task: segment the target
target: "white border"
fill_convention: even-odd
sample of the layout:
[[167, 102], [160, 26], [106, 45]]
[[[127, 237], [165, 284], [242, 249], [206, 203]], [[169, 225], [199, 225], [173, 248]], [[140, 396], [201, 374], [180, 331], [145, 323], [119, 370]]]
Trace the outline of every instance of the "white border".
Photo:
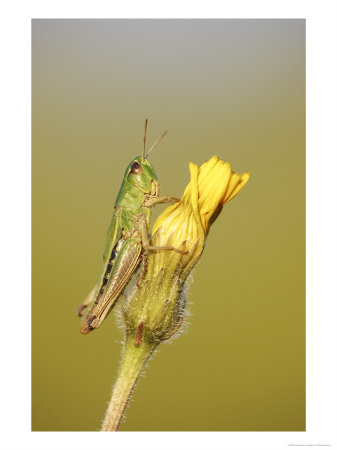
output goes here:
[[[336, 341], [336, 214], [336, 135], [337, 113], [336, 107], [337, 51], [336, 0], [322, 0], [316, 2], [291, 0], [263, 1], [192, 2], [172, 0], [166, 3], [151, 1], [132, 1], [114, 3], [110, 1], [81, 1], [59, 0], [55, 3], [42, 1], [14, 1], [1, 8], [1, 114], [1, 251], [2, 302], [1, 319], [1, 429], [0, 446], [5, 449], [105, 449], [118, 448], [155, 449], [189, 448], [268, 449], [282, 449], [291, 444], [314, 446], [328, 444], [336, 448]], [[30, 309], [28, 292], [30, 287], [30, 229], [30, 19], [38, 17], [64, 17], [85, 18], [108, 17], [147, 18], [151, 17], [204, 18], [210, 17], [229, 18], [306, 18], [307, 22], [307, 432], [153, 433], [30, 433]]]

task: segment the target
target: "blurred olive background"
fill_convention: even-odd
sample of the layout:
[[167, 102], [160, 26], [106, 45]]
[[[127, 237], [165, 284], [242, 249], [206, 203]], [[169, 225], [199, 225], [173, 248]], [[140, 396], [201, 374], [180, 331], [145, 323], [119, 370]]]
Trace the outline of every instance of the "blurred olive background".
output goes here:
[[[194, 280], [189, 293], [189, 324], [186, 333], [169, 345], [162, 345], [150, 362], [136, 389], [120, 430], [250, 431], [305, 431], [305, 20], [32, 20], [33, 261], [32, 346], [32, 430], [99, 430], [118, 369], [122, 337], [112, 313], [98, 331], [85, 336], [80, 335], [76, 309], [96, 282], [100, 269], [107, 228], [126, 166], [142, 149], [144, 118], [149, 117], [148, 148], [164, 129], [170, 132], [149, 158], [160, 178], [162, 195], [180, 196], [189, 179], [188, 161], [201, 164], [215, 154], [229, 161], [236, 172], [251, 171], [251, 179], [241, 193], [225, 207], [210, 232], [205, 251], [193, 275]], [[165, 208], [159, 205], [154, 212], [154, 218]]]

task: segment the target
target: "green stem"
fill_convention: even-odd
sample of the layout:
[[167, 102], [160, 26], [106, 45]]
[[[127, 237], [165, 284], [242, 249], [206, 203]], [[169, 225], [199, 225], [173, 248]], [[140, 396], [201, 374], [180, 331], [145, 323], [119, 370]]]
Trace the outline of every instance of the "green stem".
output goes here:
[[134, 337], [129, 337], [126, 341], [120, 369], [116, 382], [114, 386], [112, 396], [106, 412], [105, 418], [102, 426], [101, 431], [117, 431], [119, 426], [129, 399], [139, 376], [147, 361], [156, 346], [155, 344], [150, 345], [143, 341], [140, 346], [136, 346]]

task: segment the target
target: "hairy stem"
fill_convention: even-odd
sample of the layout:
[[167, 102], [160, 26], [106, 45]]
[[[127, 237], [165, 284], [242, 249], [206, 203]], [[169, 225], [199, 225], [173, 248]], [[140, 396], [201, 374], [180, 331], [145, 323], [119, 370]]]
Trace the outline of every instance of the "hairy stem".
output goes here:
[[135, 345], [135, 338], [130, 336], [126, 340], [121, 366], [116, 382], [113, 389], [111, 400], [107, 409], [104, 421], [102, 426], [101, 431], [117, 431], [119, 426], [129, 399], [139, 376], [147, 361], [156, 346], [155, 344], [150, 345], [143, 341], [139, 346]]

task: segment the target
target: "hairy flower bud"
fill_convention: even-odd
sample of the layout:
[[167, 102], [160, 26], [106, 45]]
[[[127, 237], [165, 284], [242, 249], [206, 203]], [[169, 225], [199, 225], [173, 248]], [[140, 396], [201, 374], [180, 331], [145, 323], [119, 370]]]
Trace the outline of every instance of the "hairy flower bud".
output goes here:
[[144, 342], [151, 345], [167, 339], [175, 333], [182, 323], [185, 307], [184, 287], [189, 274], [201, 256], [210, 227], [221, 211], [224, 204], [231, 200], [245, 185], [250, 177], [248, 171], [241, 175], [232, 171], [230, 164], [221, 160], [216, 155], [199, 167], [191, 162], [189, 166], [191, 179], [185, 190], [181, 200], [168, 207], [158, 218], [153, 227], [151, 243], [152, 249], [148, 254], [145, 274], [134, 288], [131, 294], [123, 304], [122, 311], [128, 335], [132, 337], [136, 346], [140, 346]]

